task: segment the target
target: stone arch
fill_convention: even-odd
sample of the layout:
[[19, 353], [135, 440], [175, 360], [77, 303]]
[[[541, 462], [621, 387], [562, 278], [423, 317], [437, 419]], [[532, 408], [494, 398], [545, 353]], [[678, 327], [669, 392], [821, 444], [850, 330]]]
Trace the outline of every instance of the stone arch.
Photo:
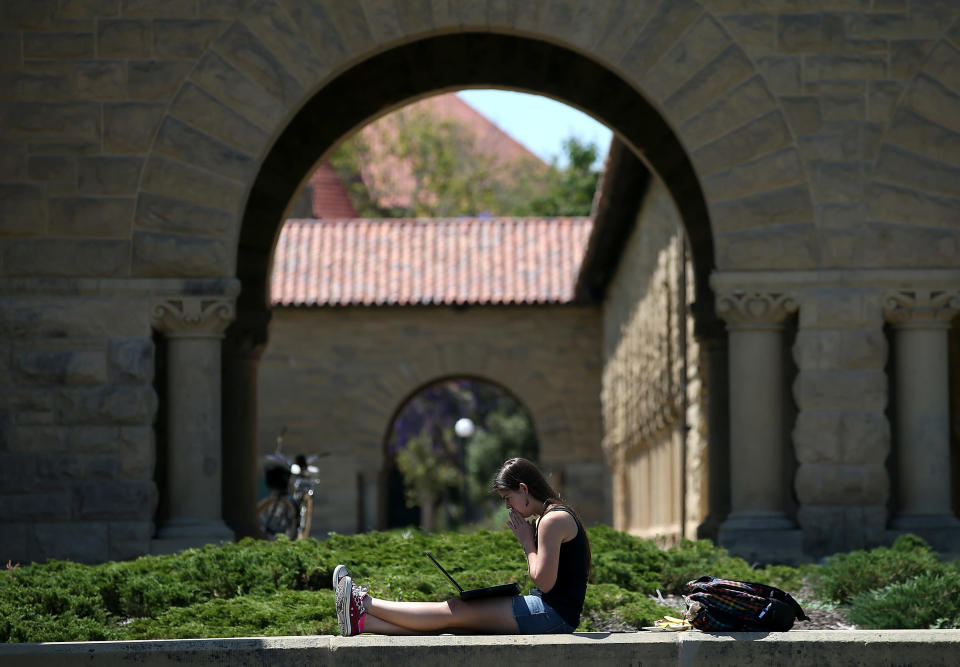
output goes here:
[[[862, 261], [867, 267], [953, 268], [960, 262], [960, 169], [960, 61], [960, 20], [945, 32], [946, 36], [934, 42], [898, 98], [898, 84], [875, 90], [873, 96], [879, 106], [875, 113], [889, 113], [890, 120], [877, 153], [867, 185], [865, 221], [870, 233], [866, 235]], [[885, 100], [892, 110], [888, 111], [881, 106]]]
[[707, 279], [712, 269], [814, 268], [818, 258], [810, 190], [780, 105], [742, 48], [710, 13], [695, 1], [651, 0], [618, 7], [587, 2], [441, 6], [401, 1], [385, 7], [374, 3], [309, 3], [298, 0], [265, 0], [249, 5], [200, 58], [163, 117], [142, 176], [135, 218], [133, 265], [135, 275], [201, 277], [236, 274], [244, 284], [241, 303], [263, 310], [266, 299], [266, 271], [283, 211], [312, 164], [347, 132], [389, 109], [426, 94], [459, 87], [494, 86], [542, 93], [583, 109], [611, 127], [666, 184], [681, 210], [693, 250], [698, 300], [706, 306], [713, 302]]

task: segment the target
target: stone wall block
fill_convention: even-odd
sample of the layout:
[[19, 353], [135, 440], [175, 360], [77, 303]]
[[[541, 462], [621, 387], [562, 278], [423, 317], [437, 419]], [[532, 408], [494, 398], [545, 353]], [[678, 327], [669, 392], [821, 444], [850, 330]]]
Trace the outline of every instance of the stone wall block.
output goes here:
[[[864, 93], [858, 92], [848, 93], [838, 92], [836, 93], [824, 93], [819, 96], [822, 116], [825, 121], [861, 121], [866, 119], [866, 97]], [[853, 156], [848, 154], [847, 158]]]
[[143, 480], [153, 480], [156, 461], [155, 434], [152, 426], [126, 426], [119, 429], [119, 460], [120, 472], [126, 479]]
[[73, 78], [64, 71], [52, 72], [19, 72], [0, 72], [0, 97], [11, 100], [26, 101], [67, 101], [73, 97]]
[[120, 0], [60, 0], [56, 15], [59, 19], [80, 19], [107, 18], [119, 15], [120, 11]]
[[151, 338], [114, 338], [109, 341], [107, 356], [109, 363], [111, 381], [120, 384], [152, 384], [154, 377], [154, 356], [155, 348]]
[[682, 122], [700, 111], [706, 106], [742, 82], [754, 72], [754, 67], [740, 47], [736, 45], [731, 45], [693, 77], [681, 86], [671, 97], [664, 101], [664, 106], [670, 118], [676, 123]]
[[151, 423], [155, 414], [157, 405], [157, 395], [151, 386], [123, 386], [112, 385], [100, 387], [77, 389], [62, 389], [58, 391], [57, 410], [62, 424], [119, 424], [134, 425]]
[[809, 221], [814, 219], [814, 209], [806, 183], [799, 183], [776, 190], [763, 192], [715, 204], [712, 208], [712, 216], [715, 228], [720, 232], [737, 231], [753, 228], [760, 228], [772, 225]]
[[881, 505], [886, 502], [889, 492], [889, 479], [884, 463], [867, 464], [854, 465], [832, 464], [800, 464], [795, 479], [795, 489], [801, 505]]
[[74, 63], [73, 68], [75, 87], [77, 98], [102, 101], [110, 101], [123, 100], [126, 96], [127, 64], [122, 61], [95, 60]]
[[819, 54], [805, 57], [804, 62], [804, 77], [806, 82], [825, 81], [865, 81], [883, 79], [887, 77], [887, 54], [880, 55], [852, 54]]
[[85, 477], [85, 468], [84, 463], [87, 457], [82, 455], [67, 453], [63, 453], [53, 457], [38, 457], [36, 464], [36, 475], [39, 480], [50, 481], [78, 480]]
[[882, 412], [860, 412], [833, 410], [803, 410], [798, 415], [792, 434], [797, 460], [802, 464], [883, 464], [890, 449], [890, 425]]
[[796, 95], [802, 93], [802, 59], [798, 56], [788, 56], [770, 55], [756, 58], [757, 67], [773, 93], [779, 95]]
[[16, 357], [16, 365], [19, 375], [25, 384], [45, 384], [80, 385], [101, 384], [106, 381], [106, 355], [102, 349], [26, 349], [19, 351]]
[[201, 17], [226, 18], [233, 18], [239, 15], [249, 3], [245, 0], [197, 0], [197, 14]]
[[103, 143], [105, 152], [114, 154], [123, 153], [143, 153], [147, 151], [163, 116], [165, 105], [156, 103], [134, 103], [103, 104], [104, 125]]
[[22, 33], [17, 31], [12, 31], [4, 30], [0, 32], [0, 72], [7, 72], [20, 70], [22, 66]]
[[138, 227], [154, 231], [162, 231], [180, 233], [223, 234], [230, 230], [235, 214], [172, 198], [143, 192], [138, 199], [135, 221]]
[[148, 521], [152, 519], [156, 503], [156, 488], [152, 481], [139, 480], [131, 481], [111, 480], [105, 481], [76, 483], [73, 487], [73, 498], [74, 516], [79, 519], [97, 519], [120, 520], [128, 519]]
[[109, 196], [126, 195], [133, 195], [136, 191], [144, 159], [140, 157], [90, 156], [79, 159], [79, 173], [78, 182], [80, 190], [86, 195], [105, 195]]
[[[68, 438], [70, 451], [87, 454], [106, 454], [113, 455], [118, 451], [119, 445], [123, 440], [120, 427], [112, 426], [77, 425], [70, 428]], [[122, 427], [126, 428], [138, 428], [136, 427]]]
[[36, 239], [11, 241], [1, 248], [2, 255], [3, 273], [8, 276], [118, 277], [129, 274], [130, 242], [126, 240], [51, 239]]
[[153, 34], [152, 21], [145, 19], [110, 18], [98, 20], [97, 43], [97, 53], [100, 57], [113, 58], [132, 58], [136, 59], [149, 58], [153, 56]]
[[196, 0], [121, 0], [121, 9], [124, 16], [155, 18], [190, 17], [196, 14]]
[[378, 41], [389, 41], [399, 38], [403, 33], [396, 4], [393, 0], [360, 0], [372, 37]]
[[822, 121], [819, 99], [814, 96], [789, 96], [780, 98], [780, 103], [783, 108], [790, 126], [796, 134], [815, 134], [820, 130]]
[[866, 371], [820, 371], [804, 370], [799, 373], [794, 383], [793, 392], [798, 406], [805, 410], [830, 410], [881, 411], [886, 407], [887, 395], [886, 376], [882, 370]]
[[[108, 524], [104, 522], [87, 522], [53, 523], [42, 523], [33, 527], [38, 551], [46, 556], [86, 563], [103, 563], [109, 558]], [[63, 522], [64, 516], [58, 519]]]
[[881, 149], [874, 171], [874, 176], [877, 180], [911, 186], [933, 194], [960, 199], [960, 166], [952, 166], [886, 143]]
[[724, 25], [730, 32], [736, 41], [752, 56], [774, 52], [778, 51], [778, 17], [774, 15], [769, 15], [744, 12], [740, 14], [727, 14], [723, 16]]
[[852, 328], [859, 329], [866, 325], [879, 329], [882, 325], [881, 299], [879, 293], [868, 289], [841, 289], [828, 287], [815, 290], [808, 290], [803, 305], [799, 310], [801, 330], [844, 329]]
[[[644, 23], [640, 31], [630, 36], [632, 43], [620, 61], [619, 65], [636, 78], [642, 78], [662, 56], [680, 37], [701, 14], [702, 6], [692, 0], [675, 0], [668, 3], [651, 4], [654, 10], [648, 21]], [[615, 12], [614, 21], [618, 19]]]
[[[49, 389], [41, 388], [8, 386], [0, 389], [0, 409], [10, 410], [18, 414], [18, 418], [22, 413], [35, 412], [48, 412], [53, 410], [54, 404], [54, 398]], [[23, 423], [18, 419], [18, 423]]]
[[136, 558], [150, 552], [150, 543], [156, 528], [152, 521], [112, 521], [108, 523], [109, 537], [109, 559], [114, 560], [128, 560]]
[[960, 231], [953, 229], [918, 227], [913, 224], [893, 224], [871, 223], [866, 226], [866, 232], [863, 236], [863, 256], [865, 265], [889, 268], [912, 268], [956, 266], [960, 260]]
[[166, 196], [172, 198], [190, 201], [194, 203], [227, 211], [238, 210], [244, 200], [245, 190], [244, 184], [224, 178], [214, 173], [196, 168], [186, 163], [155, 155], [145, 165], [140, 187], [144, 191]]
[[[4, 494], [28, 493], [35, 490], [36, 472], [37, 463], [39, 458], [32, 453], [20, 452], [4, 452], [0, 447], [0, 488]], [[5, 520], [16, 518], [7, 516]]]
[[23, 36], [23, 57], [28, 58], [48, 58], [55, 59], [88, 58], [94, 56], [94, 33], [82, 32], [25, 32]]
[[133, 61], [128, 64], [127, 95], [131, 100], [148, 101], [166, 101], [173, 97], [185, 78], [194, 67], [194, 60], [149, 60], [147, 61]]
[[798, 332], [793, 348], [793, 356], [801, 370], [874, 370], [883, 368], [887, 358], [888, 346], [886, 338], [881, 329], [824, 329], [810, 330], [806, 329]]
[[728, 128], [741, 126], [761, 114], [775, 109], [777, 104], [760, 77], [754, 76], [725, 95], [706, 106], [682, 125], [679, 131], [689, 145], [700, 146], [727, 133]]
[[150, 328], [148, 308], [144, 305], [142, 297], [120, 298], [12, 297], [0, 301], [0, 338], [21, 339], [34, 337], [39, 338], [71, 338], [149, 335]]
[[280, 0], [291, 19], [305, 39], [311, 46], [313, 51], [324, 65], [322, 71], [329, 69], [331, 65], [347, 56], [348, 49], [336, 25], [329, 17], [326, 8], [323, 4], [306, 0]]
[[920, 68], [927, 57], [934, 42], [926, 39], [894, 39], [889, 42], [889, 75], [892, 80], [904, 81], [912, 77]]
[[209, 135], [248, 154], [259, 156], [269, 138], [266, 132], [192, 83], [187, 83], [182, 88], [172, 106], [172, 114]]
[[90, 197], [64, 197], [52, 199], [50, 203], [50, 218], [49, 229], [51, 234], [62, 236], [125, 237], [129, 235], [135, 203], [134, 198]]
[[158, 154], [162, 154], [184, 163], [213, 172], [221, 176], [244, 182], [252, 181], [259, 165], [251, 156], [224, 144], [174, 118], [168, 116], [164, 121], [156, 139], [155, 150]]
[[930, 158], [954, 166], [960, 166], [960, 160], [956, 147], [960, 141], [955, 133], [909, 110], [900, 109], [896, 114], [886, 136], [888, 142], [925, 155]]
[[756, 157], [767, 154], [788, 146], [793, 141], [781, 112], [771, 112], [752, 121], [747, 125], [737, 129], [703, 147], [695, 149], [691, 156], [693, 162], [699, 173], [705, 175], [746, 162]]
[[832, 506], [822, 504], [801, 506], [798, 511], [798, 520], [804, 532], [804, 549], [806, 553], [818, 556], [823, 556], [860, 549], [869, 549], [887, 543], [886, 534], [887, 511], [884, 503], [872, 503], [860, 505], [847, 504]]
[[810, 14], [783, 14], [777, 17], [777, 30], [778, 44], [781, 51], [789, 53], [794, 52], [808, 53], [821, 51], [825, 41], [825, 34], [822, 14], [808, 13]]
[[70, 491], [12, 494], [0, 495], [0, 515], [23, 521], [68, 521], [71, 517]]
[[0, 137], [11, 139], [34, 141], [100, 141], [100, 104], [85, 102], [0, 102]]
[[28, 158], [28, 175], [31, 180], [67, 183], [77, 183], [77, 157], [70, 155], [35, 155]]
[[241, 73], [260, 88], [276, 99], [284, 109], [289, 109], [300, 100], [304, 92], [304, 86], [290, 73], [282, 62], [244, 24], [234, 23], [216, 43], [214, 48]]
[[5, 184], [0, 184], [0, 236], [31, 236], [45, 234], [48, 216], [45, 191], [43, 186], [26, 184]]
[[[12, 452], [20, 452], [33, 454], [62, 452], [67, 450], [68, 435], [67, 428], [46, 424], [34, 425], [23, 419], [24, 415], [39, 411], [15, 410], [12, 412], [16, 425], [9, 429], [9, 439], [5, 444], [7, 449]], [[46, 412], [52, 415], [53, 410]], [[47, 393], [52, 395], [52, 391]]]
[[195, 58], [200, 57], [223, 30], [227, 23], [223, 21], [204, 19], [155, 20], [153, 24], [154, 52], [158, 58]]
[[676, 89], [714, 59], [729, 42], [729, 38], [717, 20], [708, 14], [703, 14], [686, 34], [650, 70], [644, 80], [644, 87], [654, 99], [665, 99], [674, 93]]
[[923, 226], [949, 228], [956, 226], [958, 198], [940, 196], [891, 184], [872, 182], [866, 187], [866, 198], [868, 203], [870, 219], [877, 222], [893, 222], [916, 221]]
[[[26, 176], [28, 164], [26, 146], [20, 142], [0, 141], [0, 177], [6, 181], [21, 180]], [[0, 219], [4, 219], [7, 217], [3, 215]]]
[[142, 277], [166, 277], [172, 275], [184, 277], [212, 277], [228, 275], [230, 268], [230, 252], [226, 240], [200, 238], [170, 234], [143, 232], [135, 232], [133, 243], [133, 274]]
[[267, 128], [275, 126], [283, 118], [285, 110], [281, 102], [276, 97], [264, 94], [262, 89], [218, 54], [209, 51], [200, 61], [190, 77], [196, 84], [227, 104], [260, 127]]
[[373, 37], [370, 30], [370, 26], [361, 3], [341, 3], [334, 0], [321, 0], [327, 16], [337, 28], [347, 52], [358, 53], [365, 51], [373, 46]]
[[[268, 0], [253, 4], [245, 15], [244, 22], [263, 44], [305, 88], [311, 88], [317, 81], [325, 79], [329, 69], [326, 59], [318, 55], [315, 47], [303, 31], [278, 4], [280, 0]], [[404, 18], [411, 23], [416, 22], [418, 18], [409, 16]], [[421, 11], [429, 21], [429, 11]], [[401, 14], [406, 10], [398, 8], [397, 14]], [[398, 35], [405, 31], [397, 27]], [[407, 9], [408, 13], [415, 10]]]
[[820, 162], [812, 166], [813, 175], [812, 182], [815, 197], [818, 203], [856, 203], [863, 200], [865, 173], [865, 165], [860, 162]]
[[888, 123], [892, 119], [903, 90], [903, 85], [898, 81], [873, 81], [868, 84], [867, 102], [868, 106], [867, 116], [869, 120], [884, 123]]
[[812, 268], [818, 265], [819, 250], [815, 227], [811, 222], [775, 226], [770, 226], [760, 229], [719, 233], [715, 238], [719, 268], [748, 270], [757, 269], [799, 269]]

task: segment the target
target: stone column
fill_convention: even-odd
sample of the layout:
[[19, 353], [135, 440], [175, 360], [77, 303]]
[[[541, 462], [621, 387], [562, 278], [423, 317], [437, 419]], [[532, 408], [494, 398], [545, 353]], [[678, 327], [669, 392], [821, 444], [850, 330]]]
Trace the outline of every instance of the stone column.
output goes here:
[[700, 356], [706, 388], [708, 442], [707, 459], [708, 472], [707, 495], [707, 515], [697, 529], [697, 538], [717, 541], [719, 527], [728, 514], [730, 507], [730, 451], [729, 440], [730, 434], [728, 394], [729, 387], [728, 366], [728, 349], [726, 337], [717, 335], [699, 338]]
[[952, 512], [950, 474], [948, 359], [948, 332], [951, 320], [960, 309], [960, 290], [926, 290], [889, 291], [884, 300], [884, 315], [895, 328], [896, 389], [896, 422], [898, 481], [898, 510], [890, 526], [895, 530], [914, 532], [937, 546], [960, 536], [960, 523]]
[[782, 333], [784, 320], [798, 308], [794, 299], [787, 293], [731, 291], [717, 296], [717, 314], [727, 322], [729, 341], [730, 467], [730, 513], [720, 528], [718, 541], [739, 556], [775, 558], [781, 552], [794, 555], [800, 551], [799, 532], [784, 511], [784, 453], [782, 413], [783, 400]]
[[165, 491], [169, 515], [159, 527], [157, 537], [150, 549], [155, 553], [166, 553], [209, 543], [233, 539], [233, 534], [223, 521], [221, 498], [221, 341], [225, 329], [234, 317], [233, 299], [219, 296], [178, 296], [159, 299], [154, 302], [152, 313], [153, 326], [167, 336], [167, 435], [166, 450], [168, 478]]

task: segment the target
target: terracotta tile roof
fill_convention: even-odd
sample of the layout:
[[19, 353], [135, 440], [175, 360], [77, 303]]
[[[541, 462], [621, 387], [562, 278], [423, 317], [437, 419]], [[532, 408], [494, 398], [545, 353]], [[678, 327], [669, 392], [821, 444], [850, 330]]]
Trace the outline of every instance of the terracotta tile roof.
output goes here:
[[457, 219], [319, 220], [293, 219], [285, 222], [276, 246], [271, 281], [271, 302], [283, 306], [510, 304], [571, 303], [574, 299], [574, 284], [593, 222], [588, 218], [465, 218]]
[[310, 178], [311, 192], [311, 208], [314, 217], [330, 219], [357, 218], [358, 214], [339, 175], [329, 162], [325, 161], [314, 171]]

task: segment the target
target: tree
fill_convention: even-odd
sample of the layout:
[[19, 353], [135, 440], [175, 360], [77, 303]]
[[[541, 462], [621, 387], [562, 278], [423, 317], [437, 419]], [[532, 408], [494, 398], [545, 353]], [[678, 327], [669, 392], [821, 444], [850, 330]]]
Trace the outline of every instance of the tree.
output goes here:
[[549, 167], [533, 158], [512, 160], [505, 163], [497, 156], [481, 150], [471, 129], [462, 123], [451, 120], [438, 120], [424, 110], [406, 108], [394, 113], [389, 123], [378, 124], [373, 130], [358, 132], [344, 142], [331, 156], [330, 161], [341, 177], [355, 206], [362, 217], [448, 217], [488, 215], [503, 216], [588, 216], [600, 173], [594, 166], [599, 152], [597, 146], [571, 137], [563, 142], [568, 165], [560, 169], [555, 158]]

